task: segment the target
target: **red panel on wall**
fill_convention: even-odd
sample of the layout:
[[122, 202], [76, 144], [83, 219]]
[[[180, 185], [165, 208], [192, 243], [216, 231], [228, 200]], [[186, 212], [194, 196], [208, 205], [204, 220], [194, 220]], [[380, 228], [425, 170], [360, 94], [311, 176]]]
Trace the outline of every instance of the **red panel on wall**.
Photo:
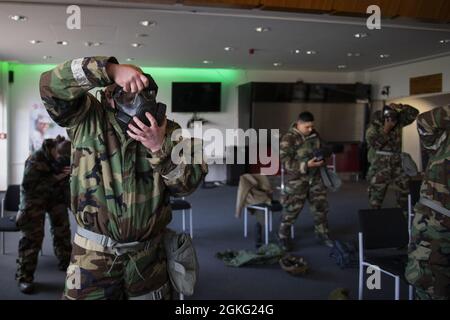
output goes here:
[[343, 153], [336, 154], [336, 164], [337, 172], [359, 172], [361, 169], [360, 156], [359, 147], [357, 143], [352, 144], [345, 144]]

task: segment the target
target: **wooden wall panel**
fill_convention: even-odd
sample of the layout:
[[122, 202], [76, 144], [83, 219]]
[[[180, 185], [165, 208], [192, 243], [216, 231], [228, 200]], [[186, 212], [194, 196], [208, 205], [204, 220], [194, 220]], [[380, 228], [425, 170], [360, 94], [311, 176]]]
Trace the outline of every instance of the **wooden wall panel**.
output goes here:
[[445, 1], [441, 9], [441, 11], [438, 18], [439, 21], [450, 23], [450, 1]]
[[412, 78], [410, 78], [410, 95], [415, 95], [433, 93], [438, 93], [442, 92], [443, 84], [443, 73], [438, 74], [423, 76]]
[[260, 6], [260, 0], [186, 0], [182, 1], [179, 2], [181, 2], [185, 5], [196, 6], [213, 6], [233, 8], [243, 8], [247, 9], [256, 8]]
[[371, 5], [377, 5], [381, 8], [381, 12], [382, 16], [387, 17], [392, 17], [397, 16], [398, 12], [401, 2], [401, 0], [335, 0], [333, 5], [333, 9], [336, 13], [343, 14], [359, 14], [366, 15], [367, 8]]
[[[376, 5], [380, 6], [383, 17], [402, 17], [413, 18], [430, 22], [450, 22], [450, 0], [128, 0], [127, 2], [147, 4], [183, 4], [189, 6], [211, 6], [231, 8], [251, 9], [260, 8], [266, 10], [303, 12], [324, 13], [347, 16], [367, 16], [366, 10], [369, 5]], [[114, 2], [126, 2], [123, 0], [107, 0]]]
[[275, 10], [289, 11], [310, 12], [331, 12], [334, 0], [261, 0], [262, 9]]
[[402, 0], [399, 10], [399, 16], [422, 19], [433, 20], [440, 20], [442, 16], [449, 15], [449, 11], [448, 0], [413, 0], [415, 1], [407, 0]]

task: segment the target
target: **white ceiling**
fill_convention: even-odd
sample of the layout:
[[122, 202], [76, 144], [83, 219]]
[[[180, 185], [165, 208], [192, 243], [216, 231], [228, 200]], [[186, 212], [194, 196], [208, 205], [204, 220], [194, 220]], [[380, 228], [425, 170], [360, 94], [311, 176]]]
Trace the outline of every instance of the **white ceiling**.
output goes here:
[[[181, 5], [154, 5], [132, 4], [126, 2], [53, 0], [45, 3], [34, 1], [9, 1], [0, 3], [0, 28], [3, 32], [0, 41], [0, 60], [27, 63], [58, 63], [71, 58], [94, 55], [114, 55], [124, 64], [127, 58], [135, 58], [134, 64], [150, 67], [194, 67], [334, 71], [360, 71], [408, 61], [450, 54], [450, 43], [444, 45], [438, 42], [443, 39], [450, 39], [450, 26], [445, 24], [428, 24], [416, 22], [392, 20], [382, 21], [382, 30], [367, 30], [364, 19], [332, 16], [254, 10], [189, 7]], [[81, 30], [67, 30], [66, 25], [66, 7], [71, 4], [79, 4], [81, 8]], [[8, 16], [16, 14], [27, 16], [28, 20], [24, 22], [13, 21]], [[138, 24], [139, 20], [151, 20], [157, 23], [155, 27], [144, 27]], [[254, 30], [258, 25], [272, 28], [270, 32], [258, 33]], [[85, 47], [85, 41], [102, 42], [101, 47]], [[352, 35], [363, 32], [369, 34], [368, 38], [358, 39]], [[361, 57], [347, 57], [348, 52], [359, 52]], [[133, 48], [130, 44], [134, 42], [142, 43], [142, 48]], [[44, 41], [36, 46], [29, 43], [32, 39]], [[304, 54], [308, 50], [314, 50], [319, 53], [313, 56]], [[56, 45], [56, 41], [69, 41], [67, 46]], [[228, 52], [224, 50], [224, 46], [233, 46], [235, 50]], [[383, 60], [378, 56], [385, 53], [391, 56]], [[211, 60], [212, 64], [204, 65], [202, 60]], [[338, 69], [337, 65], [347, 65], [347, 69]], [[290, 53], [294, 49], [300, 49], [300, 54]], [[250, 47], [256, 49], [253, 55], [249, 54]], [[48, 60], [42, 59], [44, 55], [54, 57]], [[281, 62], [281, 66], [274, 67], [273, 62]], [[148, 37], [136, 37], [143, 32]]]

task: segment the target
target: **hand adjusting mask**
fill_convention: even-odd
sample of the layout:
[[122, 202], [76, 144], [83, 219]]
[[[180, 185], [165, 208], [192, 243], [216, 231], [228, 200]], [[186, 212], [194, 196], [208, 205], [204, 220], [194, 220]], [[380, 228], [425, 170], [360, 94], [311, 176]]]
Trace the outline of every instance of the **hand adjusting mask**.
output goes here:
[[138, 93], [125, 92], [122, 87], [117, 86], [112, 95], [117, 110], [116, 114], [116, 118], [124, 133], [127, 131], [129, 124], [133, 124], [136, 128], [140, 128], [133, 120], [134, 115], [147, 126], [151, 126], [150, 122], [144, 114], [148, 111], [155, 119], [158, 125], [161, 126], [164, 120], [166, 109], [166, 105], [160, 102], [156, 102], [156, 98], [158, 87], [152, 77], [148, 74], [144, 74], [149, 81], [149, 85]]

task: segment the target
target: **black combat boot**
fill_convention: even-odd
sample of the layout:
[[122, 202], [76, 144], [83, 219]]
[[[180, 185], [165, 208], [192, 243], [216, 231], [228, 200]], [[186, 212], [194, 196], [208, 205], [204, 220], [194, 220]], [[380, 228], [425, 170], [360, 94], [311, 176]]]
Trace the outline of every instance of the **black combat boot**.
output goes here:
[[32, 282], [28, 282], [20, 281], [18, 284], [20, 291], [25, 294], [30, 294], [34, 292], [34, 284]]
[[262, 227], [260, 223], [258, 221], [255, 226], [255, 244], [256, 248], [257, 248], [261, 247], [263, 243], [262, 236]]

